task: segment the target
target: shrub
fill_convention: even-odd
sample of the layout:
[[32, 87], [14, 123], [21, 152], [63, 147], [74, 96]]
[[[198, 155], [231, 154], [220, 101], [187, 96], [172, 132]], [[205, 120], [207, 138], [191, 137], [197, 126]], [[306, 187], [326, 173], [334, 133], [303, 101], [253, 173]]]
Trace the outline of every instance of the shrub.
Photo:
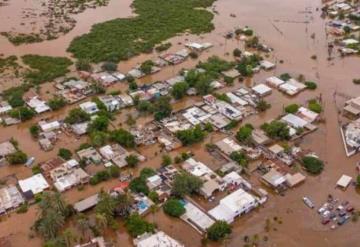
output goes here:
[[298, 111], [299, 107], [299, 105], [295, 104], [291, 104], [286, 107], [285, 108], [285, 112], [294, 114], [295, 113]]
[[125, 158], [125, 159], [127, 163], [128, 166], [132, 167], [136, 167], [138, 165], [139, 161], [138, 157], [135, 155], [131, 154], [129, 155]]
[[54, 97], [54, 98], [49, 100], [47, 103], [52, 110], [57, 110], [63, 108], [66, 104], [66, 102], [64, 98], [62, 97]]
[[312, 111], [317, 113], [321, 113], [322, 111], [322, 106], [315, 100], [310, 100], [308, 104], [308, 108]]
[[284, 81], [289, 81], [287, 80], [291, 79], [291, 77], [288, 73], [284, 73], [280, 75], [280, 79]]
[[145, 233], [153, 233], [155, 229], [155, 227], [153, 224], [149, 223], [143, 219], [140, 215], [136, 214], [133, 214], [129, 216], [126, 221], [125, 226], [127, 230], [132, 237], [136, 237]]
[[240, 142], [246, 142], [250, 141], [253, 129], [253, 126], [251, 124], [247, 124], [243, 126], [242, 126], [236, 134], [236, 139]]
[[172, 189], [171, 193], [175, 196], [180, 198], [186, 195], [189, 195], [198, 191], [201, 187], [203, 183], [203, 181], [199, 178], [190, 174], [185, 173], [181, 173], [176, 175], [174, 180]]
[[261, 112], [263, 112], [270, 108], [271, 106], [271, 104], [270, 104], [264, 100], [262, 98], [261, 100], [257, 102], [256, 107], [257, 110]]
[[110, 137], [110, 139], [116, 142], [125, 147], [126, 147], [130, 148], [135, 147], [135, 141], [134, 137], [131, 133], [124, 129], [121, 128], [117, 130], [111, 132]]
[[194, 143], [202, 141], [205, 137], [206, 136], [206, 132], [201, 129], [200, 125], [196, 125], [196, 126], [190, 129], [180, 131], [176, 132], [176, 134], [177, 138], [181, 141], [183, 145], [190, 145]]
[[172, 45], [170, 42], [166, 42], [168, 43], [164, 43], [159, 45], [155, 47], [155, 49], [157, 52], [161, 52], [169, 49]]
[[19, 150], [14, 153], [7, 156], [6, 159], [11, 165], [25, 164], [27, 160], [28, 157], [27, 156], [25, 153]]
[[185, 213], [186, 211], [182, 203], [177, 199], [176, 199], [170, 198], [172, 199], [169, 199], [164, 203], [163, 208], [164, 212], [168, 215], [172, 216], [173, 217], [179, 217]]
[[233, 50], [233, 56], [236, 57], [240, 57], [242, 53], [240, 49], [236, 48]]
[[306, 81], [305, 84], [307, 88], [311, 90], [315, 90], [317, 88], [317, 84], [315, 82], [311, 81]]
[[359, 83], [360, 85], [360, 78], [356, 79], [353, 79], [353, 83], [358, 85]]
[[160, 165], [165, 166], [167, 166], [171, 164], [172, 162], [171, 156], [167, 155], [163, 155], [162, 158], [162, 164]]
[[261, 126], [261, 129], [265, 131], [268, 136], [274, 139], [285, 140], [289, 140], [290, 138], [289, 130], [288, 126], [285, 123], [275, 120], [270, 123], [266, 123]]
[[24, 121], [32, 119], [34, 117], [35, 113], [34, 111], [26, 107], [22, 106], [20, 108], [14, 109], [9, 112], [9, 114], [12, 118], [16, 118], [22, 121]]
[[104, 62], [101, 67], [104, 71], [113, 72], [117, 70], [117, 64], [112, 62]]
[[90, 115], [86, 113], [86, 112], [79, 108], [75, 108], [70, 111], [68, 115], [65, 119], [64, 121], [69, 124], [73, 124], [85, 122], [90, 120]]
[[65, 148], [60, 148], [58, 152], [58, 156], [64, 159], [65, 160], [70, 160], [72, 156], [72, 152], [69, 150]]
[[32, 125], [29, 129], [29, 131], [31, 135], [33, 138], [37, 138], [39, 136], [40, 130], [39, 126], [37, 125]]

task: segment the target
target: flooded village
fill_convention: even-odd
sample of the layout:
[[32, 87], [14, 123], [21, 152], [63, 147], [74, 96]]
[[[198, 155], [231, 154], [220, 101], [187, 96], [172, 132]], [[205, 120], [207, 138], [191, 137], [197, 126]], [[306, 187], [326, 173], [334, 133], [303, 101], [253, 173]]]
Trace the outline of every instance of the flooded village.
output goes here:
[[0, 1], [0, 212], [0, 246], [267, 246], [359, 246], [360, 172], [359, 154], [360, 140], [360, 52], [360, 1], [326, 1], [234, 0], [200, 1], [124, 0], [67, 2], [63, 1], [38, 1], [39, 6], [20, 0]]

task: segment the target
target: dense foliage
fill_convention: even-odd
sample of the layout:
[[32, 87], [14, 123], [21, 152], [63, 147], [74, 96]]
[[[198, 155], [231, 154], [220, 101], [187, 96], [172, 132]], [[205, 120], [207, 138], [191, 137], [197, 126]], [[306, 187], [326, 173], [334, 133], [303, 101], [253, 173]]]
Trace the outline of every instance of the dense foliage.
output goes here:
[[321, 173], [323, 169], [324, 166], [322, 161], [315, 157], [311, 156], [307, 156], [303, 157], [302, 161], [305, 168], [309, 173], [316, 175]]
[[183, 204], [177, 199], [172, 198], [170, 199], [169, 199], [164, 203], [163, 208], [164, 212], [168, 215], [172, 216], [173, 217], [179, 217], [186, 212], [186, 211]]
[[203, 183], [203, 181], [199, 178], [190, 174], [185, 173], [181, 173], [181, 174], [176, 175], [173, 185], [171, 193], [175, 196], [181, 198], [185, 196], [185, 195], [189, 195], [198, 191], [201, 187]]
[[215, 0], [135, 0], [132, 5], [137, 16], [130, 18], [121, 18], [94, 25], [89, 33], [76, 38], [72, 41], [68, 50], [73, 53], [76, 58], [88, 59], [93, 62], [108, 61], [118, 62], [120, 60], [125, 60], [140, 53], [151, 51], [155, 45], [174, 36], [175, 35], [187, 31], [197, 34], [211, 31], [214, 27], [211, 21], [214, 15], [205, 9], [199, 9], [199, 7], [209, 7]]
[[206, 134], [206, 132], [201, 129], [200, 125], [196, 125], [195, 127], [185, 130], [178, 131], [176, 134], [177, 138], [181, 141], [183, 145], [190, 145], [201, 141], [205, 138]]
[[216, 221], [212, 226], [207, 229], [207, 238], [214, 241], [218, 241], [224, 239], [227, 235], [231, 234], [232, 230], [230, 225], [227, 222], [223, 221]]
[[286, 123], [281, 122], [276, 120], [275, 120], [270, 123], [266, 123], [261, 126], [261, 129], [264, 130], [267, 135], [273, 139], [286, 140], [290, 139], [289, 129]]

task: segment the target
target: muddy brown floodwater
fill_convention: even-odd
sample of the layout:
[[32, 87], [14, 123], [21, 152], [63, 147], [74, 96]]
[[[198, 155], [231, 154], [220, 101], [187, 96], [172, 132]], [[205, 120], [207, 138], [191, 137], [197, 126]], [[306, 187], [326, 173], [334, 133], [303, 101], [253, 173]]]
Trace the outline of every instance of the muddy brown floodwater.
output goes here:
[[[293, 98], [289, 98], [277, 92], [266, 98], [272, 104], [272, 108], [265, 113], [245, 120], [258, 126], [265, 121], [274, 118], [282, 112], [283, 106], [292, 103], [304, 103], [309, 99], [321, 95], [324, 105], [324, 116], [326, 121], [320, 125], [317, 131], [305, 137], [301, 144], [302, 147], [314, 150], [326, 163], [324, 172], [318, 177], [309, 176], [304, 184], [287, 192], [285, 196], [271, 195], [264, 207], [236, 220], [233, 226], [233, 234], [222, 245], [237, 247], [244, 245], [244, 236], [259, 236], [259, 246], [359, 246], [359, 225], [351, 222], [335, 230], [322, 226], [316, 212], [307, 208], [301, 201], [302, 196], [309, 196], [319, 206], [329, 193], [342, 200], [349, 200], [356, 208], [360, 208], [359, 196], [352, 186], [346, 191], [335, 190], [335, 183], [342, 174], [355, 176], [355, 164], [359, 158], [359, 154], [349, 158], [345, 156], [339, 129], [339, 121], [343, 120], [337, 113], [346, 98], [360, 95], [360, 88], [352, 83], [352, 79], [360, 77], [360, 57], [337, 58], [327, 61], [327, 38], [325, 32], [325, 22], [320, 16], [321, 0], [301, 0], [295, 1], [273, 0], [218, 0], [214, 6], [219, 13], [214, 20], [216, 29], [212, 33], [199, 36], [183, 35], [169, 39], [173, 44], [170, 51], [178, 50], [186, 40], [198, 41], [202, 40], [212, 42], [214, 47], [200, 56], [202, 61], [213, 54], [232, 59], [225, 53], [231, 53], [235, 47], [243, 47], [237, 40], [225, 40], [222, 34], [236, 26], [251, 26], [264, 42], [276, 50], [269, 59], [275, 61], [283, 60], [283, 64], [279, 63], [275, 71], [258, 74], [244, 84], [249, 85], [261, 82], [270, 75], [287, 72], [296, 76], [302, 73], [306, 78], [318, 82], [318, 89], [312, 92], [306, 91]], [[35, 53], [50, 55], [66, 55], [65, 50], [73, 37], [89, 30], [91, 24], [117, 17], [130, 15], [129, 0], [121, 1], [112, 0], [109, 6], [87, 11], [79, 16], [77, 27], [68, 34], [56, 40], [37, 44], [14, 47], [0, 37], [0, 53], [15, 54]], [[14, 214], [0, 223], [0, 237], [10, 235], [14, 246], [40, 246], [40, 240], [36, 238], [28, 239], [29, 229], [35, 218], [35, 209], [31, 208], [29, 212], [23, 215]], [[160, 211], [153, 215], [147, 216], [150, 221], [154, 220], [159, 228], [188, 246], [201, 246], [201, 237], [191, 227], [178, 220], [170, 219]], [[30, 138], [27, 123], [14, 127], [0, 128], [0, 142], [13, 136], [19, 140], [20, 147], [40, 160], [45, 160], [57, 152], [42, 153]], [[198, 62], [190, 60], [180, 65], [167, 68], [155, 75], [142, 79], [143, 83], [167, 78], [175, 74], [182, 68], [190, 68]], [[115, 182], [109, 182], [96, 187], [86, 189], [84, 194], [74, 190], [64, 194], [68, 201], [73, 202], [90, 194], [102, 187], [109, 188]], [[159, 150], [158, 146], [140, 148], [150, 158], [143, 166], [159, 167], [161, 154], [155, 155]], [[149, 54], [136, 57], [120, 64], [119, 69], [124, 72], [136, 64], [149, 58], [154, 58], [157, 54]], [[190, 147], [200, 161], [211, 162], [204, 150], [204, 143]], [[20, 177], [30, 175], [30, 171], [21, 167], [14, 168], [1, 168], [0, 173], [19, 173]], [[118, 246], [132, 246], [128, 236], [122, 228], [117, 235]], [[64, 138], [61, 145], [75, 149], [81, 141]], [[281, 219], [281, 224], [275, 223], [267, 233], [264, 228], [266, 219], [275, 218]], [[194, 98], [177, 103], [176, 108], [193, 104]], [[221, 135], [216, 134], [205, 142], [217, 140]], [[313, 55], [317, 55], [316, 61], [309, 58]], [[1, 22], [0, 29], [8, 24]], [[263, 236], [267, 236], [268, 240], [264, 241]], [[119, 121], [123, 121], [123, 113]], [[229, 15], [234, 14], [235, 18]]]

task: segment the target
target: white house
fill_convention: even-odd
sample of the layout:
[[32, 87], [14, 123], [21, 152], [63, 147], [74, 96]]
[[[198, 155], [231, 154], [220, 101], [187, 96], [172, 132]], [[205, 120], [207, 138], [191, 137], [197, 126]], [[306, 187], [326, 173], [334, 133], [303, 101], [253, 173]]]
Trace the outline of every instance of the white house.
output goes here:
[[236, 217], [249, 212], [254, 208], [258, 206], [257, 198], [242, 189], [238, 189], [221, 200], [220, 199], [219, 205], [207, 212], [217, 220], [222, 220], [227, 222], [232, 223]]
[[97, 107], [96, 103], [88, 101], [89, 102], [85, 102], [81, 104], [80, 103], [80, 108], [84, 111], [89, 114], [93, 114], [99, 111], [99, 109]]
[[254, 92], [255, 93], [261, 97], [271, 94], [272, 90], [271, 88], [263, 84], [259, 84], [253, 87], [252, 88], [252, 89]]
[[42, 174], [36, 174], [31, 177], [21, 180], [18, 181], [20, 188], [21, 189], [23, 193], [30, 191], [31, 191], [33, 195], [40, 193], [49, 188], [49, 185]]

